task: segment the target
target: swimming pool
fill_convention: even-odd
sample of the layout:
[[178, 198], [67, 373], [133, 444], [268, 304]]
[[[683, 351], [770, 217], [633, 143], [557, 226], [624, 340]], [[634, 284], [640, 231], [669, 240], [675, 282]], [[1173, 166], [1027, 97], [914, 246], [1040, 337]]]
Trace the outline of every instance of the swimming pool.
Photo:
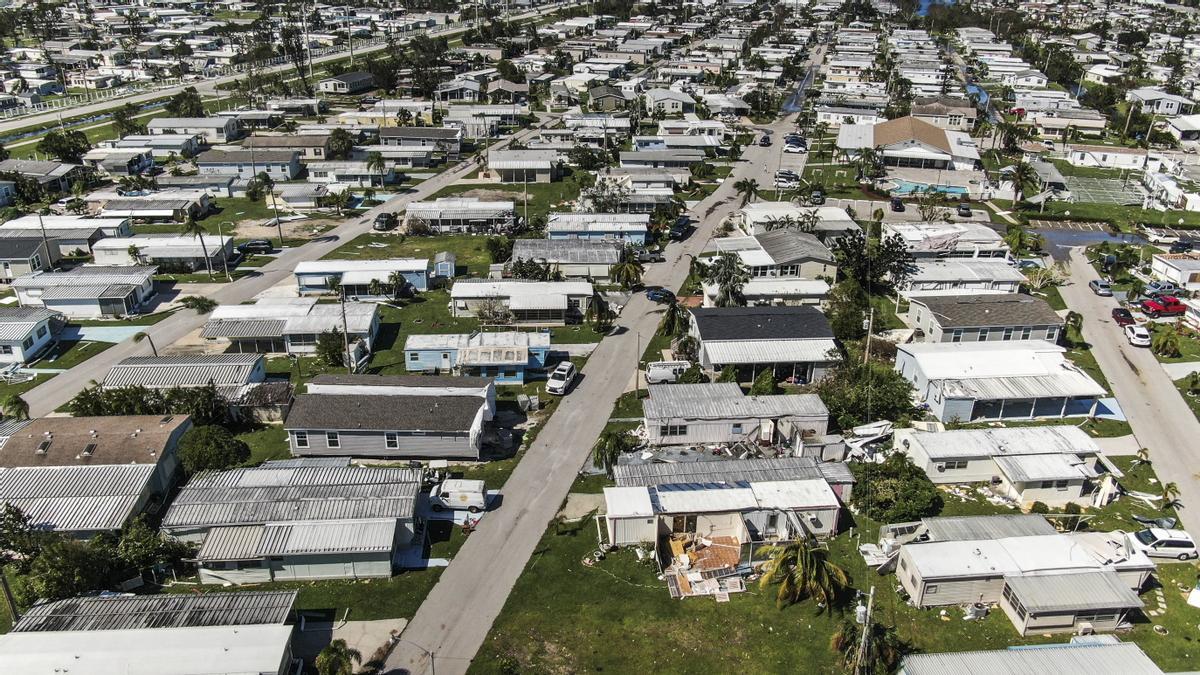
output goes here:
[[941, 185], [931, 186], [930, 184], [920, 183], [899, 179], [891, 179], [890, 181], [896, 186], [889, 191], [896, 195], [908, 195], [920, 192], [924, 192], [932, 187], [936, 191], [948, 194], [966, 196], [969, 192], [967, 188], [960, 186]]

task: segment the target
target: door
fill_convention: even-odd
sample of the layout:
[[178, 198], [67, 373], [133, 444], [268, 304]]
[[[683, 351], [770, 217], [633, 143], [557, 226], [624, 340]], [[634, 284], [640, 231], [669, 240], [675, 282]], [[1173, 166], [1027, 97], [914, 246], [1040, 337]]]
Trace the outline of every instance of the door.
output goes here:
[[444, 351], [441, 355], [441, 369], [447, 370], [451, 368], [451, 364], [450, 353]]

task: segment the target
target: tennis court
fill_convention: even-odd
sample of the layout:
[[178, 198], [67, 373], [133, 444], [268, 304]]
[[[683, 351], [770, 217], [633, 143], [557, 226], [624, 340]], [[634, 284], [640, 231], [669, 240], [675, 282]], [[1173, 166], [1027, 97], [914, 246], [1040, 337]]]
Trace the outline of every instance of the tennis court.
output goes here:
[[1143, 194], [1136, 184], [1115, 179], [1106, 179], [1086, 177], [1071, 176], [1066, 179], [1068, 188], [1076, 202], [1100, 204], [1129, 205], [1141, 205], [1143, 201]]

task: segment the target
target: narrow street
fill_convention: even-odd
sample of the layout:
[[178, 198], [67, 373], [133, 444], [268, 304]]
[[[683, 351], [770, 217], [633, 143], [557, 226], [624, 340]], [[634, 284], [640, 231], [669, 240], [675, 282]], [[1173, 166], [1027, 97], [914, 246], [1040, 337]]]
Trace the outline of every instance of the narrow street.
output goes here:
[[[590, 461], [590, 449], [606, 424], [610, 409], [631, 382], [643, 350], [656, 331], [663, 309], [637, 293], [623, 310], [616, 334], [604, 339], [590, 357], [574, 390], [563, 400], [502, 488], [502, 506], [481, 521], [406, 627], [384, 671], [437, 674], [465, 672], [500, 613], [511, 590], [584, 464]], [[783, 144], [777, 141], [768, 147], [747, 146], [737, 167], [715, 191], [692, 211], [698, 227], [686, 241], [673, 243], [667, 249], [667, 262], [648, 267], [644, 283], [678, 289], [688, 275], [688, 256], [702, 252], [720, 223], [742, 205], [732, 185], [743, 178], [755, 179], [764, 188], [771, 186]], [[770, 125], [755, 127], [760, 134], [768, 128], [776, 139], [794, 127], [790, 115]]]
[[1111, 320], [1111, 310], [1118, 306], [1114, 298], [1094, 295], [1086, 284], [1098, 276], [1086, 260], [1082, 248], [1073, 248], [1070, 255], [1070, 283], [1059, 290], [1069, 307], [1083, 316], [1083, 334], [1128, 419], [1140, 447], [1149, 447], [1154, 469], [1162, 483], [1175, 482], [1179, 488], [1183, 507], [1178, 510], [1184, 529], [1200, 533], [1200, 508], [1188, 508], [1200, 503], [1200, 424], [1151, 351], [1128, 344], [1121, 329]]

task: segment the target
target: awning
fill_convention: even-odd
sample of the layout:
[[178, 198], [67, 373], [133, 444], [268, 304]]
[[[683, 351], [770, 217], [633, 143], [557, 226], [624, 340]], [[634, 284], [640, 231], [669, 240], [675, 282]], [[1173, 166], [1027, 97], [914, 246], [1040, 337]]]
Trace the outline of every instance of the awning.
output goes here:
[[565, 295], [549, 294], [544, 295], [520, 295], [511, 297], [509, 301], [509, 309], [514, 310], [566, 310], [568, 305], [567, 297]]

